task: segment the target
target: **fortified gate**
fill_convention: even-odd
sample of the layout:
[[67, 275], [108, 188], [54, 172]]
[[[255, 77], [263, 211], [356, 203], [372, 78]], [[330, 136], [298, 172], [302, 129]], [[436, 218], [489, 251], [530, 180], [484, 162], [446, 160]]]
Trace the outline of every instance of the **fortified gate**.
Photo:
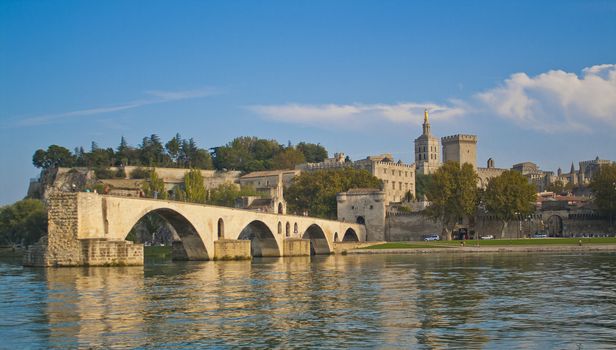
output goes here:
[[366, 230], [364, 225], [302, 216], [266, 213], [223, 207], [173, 201], [111, 196], [80, 192], [76, 193], [57, 193], [50, 197], [48, 205], [48, 235], [35, 245], [30, 247], [24, 259], [24, 266], [143, 265], [143, 245], [124, 240], [137, 221], [150, 213], [156, 213], [169, 222], [182, 241], [174, 246], [174, 258], [193, 260], [248, 258], [252, 256], [269, 256], [274, 257], [332, 253], [334, 241], [366, 241]]

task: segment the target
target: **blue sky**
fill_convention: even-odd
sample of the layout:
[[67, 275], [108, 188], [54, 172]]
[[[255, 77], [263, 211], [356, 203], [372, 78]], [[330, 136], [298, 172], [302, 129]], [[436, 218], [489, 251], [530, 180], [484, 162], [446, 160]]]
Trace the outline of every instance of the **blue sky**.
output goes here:
[[0, 1], [0, 205], [23, 198], [30, 178], [39, 173], [30, 163], [34, 150], [53, 144], [87, 148], [94, 139], [99, 145], [116, 147], [122, 135], [135, 146], [143, 136], [156, 133], [165, 141], [178, 132], [184, 137], [194, 137], [202, 148], [222, 145], [237, 136], [249, 135], [277, 139], [280, 143], [305, 141], [323, 144], [331, 152], [345, 152], [354, 159], [389, 151], [405, 162], [412, 161], [413, 139], [420, 134], [423, 108], [431, 108], [432, 132], [438, 136], [460, 133], [478, 134], [478, 164], [493, 156], [497, 167], [509, 167], [515, 162], [534, 161], [546, 170], [569, 169], [571, 162], [595, 158], [616, 159], [616, 1], [162, 1]]

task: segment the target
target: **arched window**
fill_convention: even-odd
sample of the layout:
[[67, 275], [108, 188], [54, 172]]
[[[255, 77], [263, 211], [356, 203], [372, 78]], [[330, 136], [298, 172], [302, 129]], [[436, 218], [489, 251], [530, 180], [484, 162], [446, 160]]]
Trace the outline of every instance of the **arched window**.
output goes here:
[[338, 234], [339, 233], [335, 232], [334, 237], [334, 242], [338, 242]]
[[294, 233], [298, 233], [298, 225], [296, 222], [294, 225]]
[[282, 223], [280, 222], [278, 222], [278, 234], [282, 234]]
[[223, 239], [224, 237], [224, 222], [222, 218], [219, 218], [217, 228], [218, 226], [218, 239]]
[[286, 224], [286, 229], [285, 231], [286, 237], [290, 237], [290, 224], [288, 221]]
[[281, 202], [278, 205], [278, 214], [283, 214], [283, 206]]
[[363, 216], [358, 216], [356, 220], [356, 223], [361, 224], [365, 224], [365, 220]]

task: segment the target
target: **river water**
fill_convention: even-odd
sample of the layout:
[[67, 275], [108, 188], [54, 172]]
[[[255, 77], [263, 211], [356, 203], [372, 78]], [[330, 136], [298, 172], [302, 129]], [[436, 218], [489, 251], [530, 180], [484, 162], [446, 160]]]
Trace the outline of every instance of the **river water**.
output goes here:
[[616, 254], [600, 253], [535, 254], [518, 254], [322, 256], [309, 258], [260, 259], [230, 262], [147, 262], [145, 267], [107, 268], [63, 268], [55, 269], [23, 268], [16, 262], [0, 262], [0, 348], [235, 348], [239, 347], [276, 348], [468, 348], [595, 349], [616, 347]]

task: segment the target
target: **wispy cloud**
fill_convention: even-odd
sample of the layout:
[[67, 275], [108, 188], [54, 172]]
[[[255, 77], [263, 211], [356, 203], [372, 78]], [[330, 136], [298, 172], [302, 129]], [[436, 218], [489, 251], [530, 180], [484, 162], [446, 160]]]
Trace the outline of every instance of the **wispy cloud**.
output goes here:
[[475, 95], [480, 107], [486, 112], [511, 121], [524, 128], [550, 133], [565, 131], [578, 131], [589, 132], [605, 126], [616, 128], [616, 64], [602, 64], [583, 69], [581, 76], [560, 70], [552, 70], [530, 78], [526, 73], [517, 73], [512, 75], [499, 86]]
[[212, 88], [202, 88], [204, 89], [179, 91], [148, 91], [144, 93], [147, 97], [115, 105], [97, 107], [57, 113], [39, 115], [20, 119], [15, 122], [14, 126], [23, 127], [46, 125], [61, 122], [70, 119], [110, 113], [133, 109], [149, 105], [158, 104], [183, 100], [207, 97], [219, 93], [218, 89]]
[[404, 102], [392, 104], [303, 104], [293, 103], [270, 105], [250, 105], [248, 109], [270, 120], [321, 127], [329, 127], [334, 126], [349, 129], [363, 127], [372, 122], [408, 123], [421, 124], [424, 108], [429, 108], [431, 119], [445, 121], [467, 116], [495, 116], [512, 122], [522, 128], [548, 133], [568, 131], [573, 132], [591, 132], [607, 127], [616, 129], [616, 64], [603, 64], [584, 68], [580, 75], [560, 70], [552, 70], [532, 77], [525, 73], [514, 73], [500, 85], [474, 95], [467, 100], [452, 99], [443, 104], [411, 102]]
[[316, 105], [291, 103], [278, 105], [255, 105], [246, 107], [250, 110], [270, 120], [308, 125], [329, 127], [333, 124], [339, 126], [355, 127], [360, 124], [384, 120], [395, 123], [407, 123], [420, 124], [423, 120], [424, 109], [429, 109], [431, 118], [438, 120], [448, 120], [463, 115], [467, 109], [461, 101], [452, 100], [450, 105], [440, 105], [432, 103], [425, 103], [405, 102], [393, 104], [326, 104]]

